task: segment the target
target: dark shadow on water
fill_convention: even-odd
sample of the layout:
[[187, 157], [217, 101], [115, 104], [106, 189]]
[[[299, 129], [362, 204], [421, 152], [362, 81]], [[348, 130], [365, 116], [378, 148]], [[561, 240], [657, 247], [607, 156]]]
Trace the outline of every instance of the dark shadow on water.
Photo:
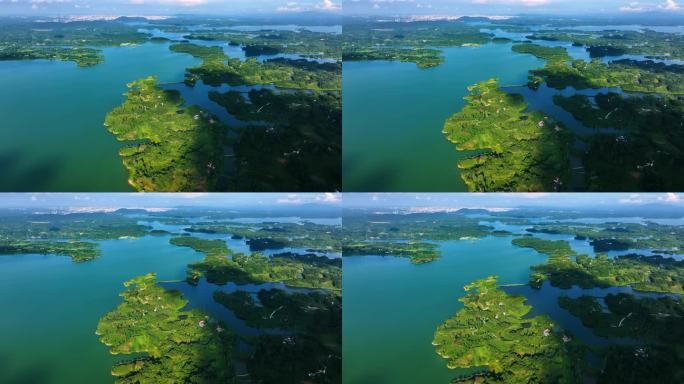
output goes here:
[[[399, 177], [397, 169], [390, 164], [382, 164], [384, 165], [374, 167], [371, 173], [366, 173], [360, 178], [351, 179], [347, 176], [343, 180], [342, 190], [346, 192], [381, 192], [392, 191], [395, 187], [395, 182]], [[350, 169], [354, 169], [364, 167], [363, 163], [355, 159], [359, 158], [353, 154], [345, 154], [345, 162], [343, 165], [343, 175], [348, 175]]]
[[30, 384], [45, 383], [49, 382], [52, 376], [52, 372], [51, 363], [45, 361], [39, 362], [31, 362], [30, 365], [24, 365], [19, 369], [12, 370], [10, 366], [13, 358], [7, 355], [0, 355], [0, 382], [7, 384]]
[[37, 192], [51, 190], [55, 189], [52, 184], [61, 167], [62, 161], [55, 157], [46, 158], [39, 161], [31, 163], [21, 151], [17, 149], [6, 153], [0, 154], [0, 177], [3, 181], [0, 184], [0, 191], [5, 192]]

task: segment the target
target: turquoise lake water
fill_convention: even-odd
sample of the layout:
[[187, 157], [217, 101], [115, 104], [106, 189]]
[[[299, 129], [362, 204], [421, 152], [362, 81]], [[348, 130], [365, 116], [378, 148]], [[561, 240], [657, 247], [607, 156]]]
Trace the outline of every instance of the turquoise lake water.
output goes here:
[[0, 383], [104, 383], [113, 382], [110, 371], [115, 358], [109, 354], [108, 348], [100, 343], [95, 333], [99, 318], [116, 307], [121, 301], [118, 294], [125, 290], [123, 282], [137, 276], [156, 271], [160, 280], [176, 280], [185, 278], [187, 264], [201, 260], [204, 255], [188, 248], [169, 245], [169, 236], [149, 236], [134, 240], [115, 240], [99, 242], [103, 256], [88, 262], [74, 264], [69, 257], [38, 255], [0, 256], [0, 301], [4, 308], [12, 308], [0, 317], [0, 328], [3, 336], [0, 345]]
[[447, 141], [442, 132], [445, 120], [464, 106], [463, 98], [467, 93], [467, 86], [496, 77], [505, 85], [526, 85], [529, 70], [543, 66], [544, 62], [530, 55], [519, 54], [511, 51], [511, 44], [487, 44], [482, 46], [444, 49], [445, 63], [435, 68], [419, 69], [412, 63], [379, 61], [363, 62], [348, 62], [343, 64], [343, 191], [410, 191], [415, 192], [466, 191], [456, 166], [457, 160], [466, 154], [457, 152], [454, 145]]
[[437, 355], [431, 343], [436, 326], [455, 314], [462, 305], [456, 300], [464, 295], [463, 286], [473, 281], [492, 275], [498, 275], [502, 284], [523, 283], [528, 280], [530, 266], [545, 261], [546, 257], [532, 250], [511, 246], [511, 237], [499, 238], [490, 237], [477, 241], [451, 241], [442, 243], [442, 259], [422, 265], [412, 265], [408, 258], [382, 257], [378, 256], [348, 257], [343, 259], [343, 280], [344, 298], [343, 323], [343, 383], [348, 384], [383, 384], [448, 383], [454, 376], [454, 371], [446, 369], [446, 361]]
[[[479, 279], [492, 275], [498, 275], [500, 284], [514, 284], [503, 288], [507, 293], [524, 295], [532, 308], [530, 315], [547, 315], [576, 338], [593, 345], [628, 344], [636, 342], [627, 338], [605, 338], [597, 336], [577, 318], [557, 305], [558, 296], [564, 295], [575, 298], [584, 295], [600, 297], [621, 292], [654, 297], [663, 295], [635, 292], [629, 287], [613, 287], [605, 289], [581, 289], [577, 287], [563, 290], [544, 283], [541, 289], [533, 289], [527, 285], [531, 266], [545, 262], [548, 257], [531, 249], [517, 247], [511, 244], [512, 237], [488, 237], [477, 241], [457, 241], [439, 242], [442, 246], [442, 257], [436, 261], [421, 265], [412, 265], [408, 258], [372, 256], [344, 258], [343, 286], [345, 299], [343, 315], [343, 383], [348, 384], [360, 384], [447, 383], [456, 375], [456, 371], [447, 369], [445, 360], [438, 356], [431, 344], [434, 332], [438, 325], [455, 314], [463, 306], [456, 300], [464, 295], [463, 286]], [[577, 253], [595, 256], [595, 252], [587, 240], [576, 240], [572, 235], [535, 234], [535, 237], [551, 240], [566, 240]], [[503, 224], [495, 221], [487, 221], [482, 223], [521, 235], [528, 226]], [[609, 252], [610, 256], [633, 252], [651, 254], [650, 250], [631, 250], [627, 252]]]
[[[13, 310], [4, 312], [0, 319], [0, 331], [3, 336], [0, 345], [0, 383], [33, 384], [113, 383], [110, 370], [117, 358], [109, 354], [109, 349], [99, 342], [95, 332], [99, 319], [122, 302], [118, 294], [125, 290], [123, 282], [140, 275], [155, 272], [163, 287], [180, 290], [189, 301], [188, 308], [198, 308], [225, 322], [229, 329], [246, 336], [262, 333], [279, 333], [284, 331], [277, 329], [258, 330], [247, 326], [228, 309], [214, 301], [212, 295], [217, 290], [231, 292], [237, 289], [255, 293], [262, 289], [280, 288], [289, 291], [310, 292], [311, 290], [289, 288], [280, 283], [236, 285], [231, 283], [221, 286], [208, 283], [202, 278], [195, 287], [184, 282], [188, 264], [202, 260], [205, 255], [189, 248], [173, 246], [169, 242], [171, 235], [147, 236], [141, 238], [100, 241], [101, 256], [91, 261], [75, 264], [69, 257], [49, 255], [0, 256], [0, 304]], [[197, 237], [225, 240], [230, 249], [236, 252], [250, 252], [244, 240], [230, 239], [230, 235], [193, 233]], [[186, 225], [167, 225], [150, 221], [152, 227], [179, 234]], [[302, 250], [296, 249], [268, 250], [265, 254]]]
[[127, 83], [153, 74], [163, 83], [183, 81], [185, 68], [200, 64], [190, 55], [171, 52], [167, 43], [148, 43], [135, 47], [112, 47], [103, 49], [104, 63], [82, 69], [72, 62], [39, 60], [31, 61], [0, 61], [0, 86], [4, 91], [0, 95], [0, 114], [3, 122], [0, 131], [0, 191], [80, 191], [130, 191], [127, 181], [127, 174], [118, 155], [119, 142], [103, 126], [106, 113], [123, 102]]

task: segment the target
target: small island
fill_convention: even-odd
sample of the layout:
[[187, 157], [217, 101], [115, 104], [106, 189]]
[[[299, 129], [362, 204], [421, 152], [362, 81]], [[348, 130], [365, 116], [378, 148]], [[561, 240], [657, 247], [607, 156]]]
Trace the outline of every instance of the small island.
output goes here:
[[527, 316], [532, 307], [526, 304], [523, 296], [508, 295], [497, 285], [497, 277], [491, 276], [485, 279], [476, 281], [464, 287], [467, 294], [458, 300], [465, 306], [453, 317], [447, 320], [438, 327], [434, 335], [433, 344], [441, 357], [448, 360], [447, 366], [451, 369], [470, 369], [471, 373], [455, 377], [452, 382], [515, 383], [581, 383], [577, 368], [579, 356], [571, 336], [564, 331], [547, 316]]
[[194, 106], [182, 107], [184, 101], [177, 92], [163, 90], [157, 84], [156, 77], [148, 77], [128, 84], [129, 91], [125, 93], [127, 100], [120, 106], [111, 111], [106, 117], [105, 126], [116, 138], [129, 144], [118, 151], [129, 174], [129, 184], [139, 191], [210, 191], [216, 189], [223, 162], [222, 153], [223, 134], [226, 128], [207, 113]]
[[459, 151], [479, 151], [458, 161], [461, 176], [469, 190], [475, 192], [498, 191], [563, 191], [569, 189], [571, 175], [568, 149], [572, 136], [561, 123], [538, 111], [527, 112], [528, 106], [521, 95], [506, 93], [500, 89], [496, 78], [469, 87], [470, 94], [464, 98], [468, 103], [461, 111], [451, 116], [445, 123], [443, 132]]
[[97, 333], [101, 342], [110, 348], [110, 353], [117, 355], [139, 355], [128, 360], [117, 363], [112, 369], [112, 375], [116, 377], [116, 383], [156, 383], [161, 376], [170, 382], [230, 382], [234, 381], [233, 362], [233, 346], [236, 342], [235, 335], [226, 329], [224, 325], [199, 310], [183, 310], [188, 303], [178, 291], [168, 291], [158, 285], [155, 274], [151, 273], [125, 282], [126, 291], [121, 294], [124, 301], [114, 310], [102, 317], [97, 327]]

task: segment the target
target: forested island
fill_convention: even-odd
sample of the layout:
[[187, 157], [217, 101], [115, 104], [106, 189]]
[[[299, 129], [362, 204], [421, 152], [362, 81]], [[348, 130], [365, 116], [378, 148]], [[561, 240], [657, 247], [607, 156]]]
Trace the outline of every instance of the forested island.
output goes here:
[[470, 373], [455, 377], [452, 382], [515, 383], [569, 383], [580, 382], [580, 356], [576, 346], [571, 337], [547, 316], [527, 316], [532, 307], [526, 304], [523, 296], [509, 295], [499, 288], [496, 276], [491, 276], [463, 287], [467, 294], [458, 300], [465, 306], [457, 314], [440, 325], [435, 332], [433, 343], [439, 355], [448, 360], [448, 367], [452, 369], [461, 368], [473, 368]]
[[166, 290], [158, 285], [155, 273], [151, 273], [125, 282], [126, 291], [120, 295], [125, 299], [116, 309], [102, 317], [97, 327], [97, 333], [102, 343], [108, 346], [112, 354], [120, 355], [142, 355], [116, 364], [112, 369], [112, 375], [116, 377], [116, 383], [139, 383], [154, 382], [160, 379], [171, 382], [230, 382], [236, 380], [233, 368], [233, 348], [237, 341], [235, 335], [221, 323], [198, 310], [184, 310], [188, 303], [179, 292]]
[[[310, 209], [300, 212], [297, 207], [272, 207], [281, 214], [302, 216], [302, 222], [283, 221], [274, 211], [239, 207], [233, 210], [221, 205], [201, 208], [188, 207], [139, 209], [81, 208], [16, 209], [0, 211], [0, 255], [5, 267], [34, 265], [47, 280], [63, 279], [65, 284], [50, 284], [49, 289], [61, 293], [81, 289], [74, 277], [88, 275], [88, 297], [66, 297], [67, 304], [100, 298], [94, 308], [83, 308], [71, 318], [59, 315], [60, 328], [79, 337], [78, 342], [90, 347], [89, 340], [104, 344], [115, 359], [104, 356], [86, 357], [79, 355], [78, 365], [84, 359], [104, 369], [105, 379], [111, 374], [115, 383], [192, 382], [273, 382], [278, 379], [290, 382], [341, 383], [341, 351], [342, 263], [339, 257], [341, 229], [339, 224], [313, 224], [316, 218], [335, 219], [336, 209]], [[250, 249], [252, 245], [262, 251], [244, 254], [233, 250], [232, 246]], [[271, 235], [279, 235], [290, 242], [278, 242]], [[62, 346], [49, 344], [58, 353], [62, 353]], [[78, 194], [85, 201], [96, 197]], [[85, 325], [85, 332], [74, 332]], [[201, 290], [199, 297], [191, 292]], [[77, 201], [68, 195], [68, 202]]]
[[[142, 58], [150, 50], [169, 49], [169, 64], [161, 63], [159, 67], [170, 66], [171, 62], [186, 55], [193, 57], [183, 72], [183, 79], [168, 81], [161, 70], [147, 70], [131, 78], [125, 101], [102, 118], [107, 130], [126, 143], [119, 151], [131, 188], [138, 191], [190, 192], [195, 191], [335, 191], [341, 189], [341, 56], [342, 34], [332, 30], [314, 31], [303, 27], [281, 30], [267, 26], [250, 31], [239, 31], [241, 23], [253, 24], [256, 20], [224, 17], [178, 16], [166, 18], [104, 18], [100, 20], [80, 20], [67, 17], [0, 17], [0, 61], [56, 60], [74, 62], [79, 68], [60, 67], [62, 71], [73, 70], [77, 79], [93, 74], [86, 67], [97, 66], [128, 51], [139, 50]], [[299, 21], [307, 25], [315, 20], [303, 16]], [[239, 102], [235, 96], [252, 95]], [[203, 93], [212, 97], [192, 98]], [[150, 64], [137, 62], [131, 67]]]
[[[452, 278], [471, 273], [469, 264], [479, 260], [491, 270], [493, 262], [476, 248], [470, 249], [477, 255], [465, 255], [470, 247], [451, 247], [450, 242], [478, 239], [483, 251], [496, 252], [499, 240], [519, 250], [533, 250], [544, 260], [530, 259], [522, 281], [511, 280], [509, 269], [527, 255], [522, 253], [502, 254], [495, 262], [507, 265], [499, 270], [508, 275], [504, 284], [498, 276], [472, 281], [465, 286], [465, 296], [455, 293], [461, 304], [453, 317], [442, 318], [434, 331], [432, 344], [451, 372], [451, 383], [557, 383], [678, 382], [682, 377], [680, 349], [683, 342], [678, 328], [684, 305], [684, 274], [682, 226], [676, 223], [661, 224], [657, 219], [681, 216], [679, 206], [663, 211], [613, 206], [593, 208], [562, 207], [524, 208], [492, 210], [464, 208], [426, 212], [383, 207], [345, 211], [345, 237], [342, 256], [356, 259], [365, 255], [409, 258], [424, 252], [423, 245], [438, 245], [440, 258], [417, 259], [413, 264], [425, 262], [440, 263], [440, 268], [418, 267], [412, 272], [405, 272], [406, 264], [391, 263], [375, 266], [376, 260], [361, 265], [378, 273], [387, 269], [386, 284], [415, 284], [412, 288], [421, 292], [410, 300], [421, 300], [427, 291], [434, 295]], [[443, 274], [449, 259], [472, 257], [455, 269]], [[647, 212], [655, 218], [635, 220]], [[417, 303], [409, 308], [425, 308]]]
[[568, 147], [571, 137], [566, 128], [560, 123], [538, 111], [528, 112], [528, 106], [521, 95], [507, 93], [500, 90], [496, 78], [477, 84], [469, 88], [470, 94], [464, 98], [468, 103], [460, 112], [449, 118], [445, 124], [443, 132], [459, 151], [480, 151], [459, 161], [458, 166], [461, 171], [461, 175], [470, 191], [563, 191], [570, 187], [570, 167]]
[[183, 101], [178, 92], [164, 90], [159, 87], [154, 76], [128, 84], [127, 101], [109, 113], [105, 120], [105, 127], [120, 140], [132, 143], [119, 151], [129, 172], [129, 183], [139, 191], [203, 191], [212, 190], [216, 188], [222, 165], [222, 138], [226, 128], [212, 116], [194, 106], [183, 108]]
[[[506, 44], [516, 54], [531, 55], [545, 62], [540, 66], [529, 70], [528, 91], [520, 92], [510, 89], [522, 84], [496, 84], [496, 90], [511, 95], [505, 107], [480, 98], [466, 97], [467, 104], [447, 119], [444, 125], [444, 135], [459, 151], [458, 174], [469, 191], [649, 191], [678, 190], [683, 182], [675, 168], [682, 154], [680, 99], [684, 89], [682, 55], [684, 44], [680, 33], [654, 31], [645, 26], [640, 30], [610, 29], [585, 31], [575, 27], [589, 25], [587, 19], [571, 20], [564, 18], [545, 20], [530, 16], [511, 19], [462, 18], [447, 20], [420, 20], [413, 18], [350, 18], [345, 25], [345, 38], [342, 48], [344, 59], [350, 61], [394, 61], [413, 62], [421, 70], [442, 65], [455, 47], [497, 44]], [[527, 99], [534, 101], [534, 108], [523, 108], [518, 114], [538, 113], [534, 117], [537, 124], [545, 117], [556, 120], [538, 130], [558, 129], [560, 140], [530, 140], [532, 119], [522, 124], [511, 116], [498, 116], [505, 110], [515, 112], [518, 106], [530, 104]], [[474, 81], [468, 91], [478, 93], [485, 85]], [[541, 100], [547, 93], [555, 105], [546, 104]], [[515, 144], [514, 150], [501, 150]], [[504, 167], [496, 163], [513, 165]], [[616, 23], [607, 19], [606, 24]]]

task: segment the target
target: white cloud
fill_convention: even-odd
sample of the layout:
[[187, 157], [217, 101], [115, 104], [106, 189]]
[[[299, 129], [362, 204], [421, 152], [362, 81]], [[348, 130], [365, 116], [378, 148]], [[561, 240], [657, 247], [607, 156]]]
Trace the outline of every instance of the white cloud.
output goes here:
[[548, 4], [552, 2], [552, 0], [472, 0], [472, 4], [497, 4], [510, 5], [514, 5], [531, 6], [529, 7], [544, 5]]
[[682, 8], [678, 3], [673, 0], [666, 0], [665, 4], [658, 7], [665, 10], [671, 10], [675, 11], [682, 10]]
[[682, 201], [678, 194], [672, 193], [665, 193], [667, 194], [663, 197], [658, 197], [658, 200], [661, 201], [669, 203], [677, 203]]
[[302, 199], [296, 194], [290, 194], [286, 196], [288, 197], [278, 199], [276, 203], [283, 204], [297, 204], [302, 203]]
[[619, 199], [619, 203], [624, 204], [639, 204], [644, 202], [644, 201], [639, 194], [632, 194], [628, 196], [630, 197]]
[[323, 197], [322, 197], [321, 201], [331, 203], [336, 203], [341, 202], [341, 199], [340, 194], [336, 193], [324, 193]]
[[623, 12], [641, 12], [646, 10], [646, 8], [638, 2], [630, 2], [628, 5], [620, 7], [619, 10]]
[[319, 4], [314, 7], [317, 9], [327, 11], [340, 11], [342, 6], [338, 3], [336, 3], [331, 0], [324, 0]]
[[208, 193], [175, 193], [170, 196], [177, 197], [188, 199], [195, 199], [203, 197], [208, 195]]
[[173, 5], [184, 6], [196, 6], [201, 5], [207, 3], [208, 0], [130, 0], [131, 4], [139, 5], [148, 4], [155, 4], [168, 5], [175, 6]]
[[277, 11], [284, 12], [298, 12], [302, 10], [302, 7], [296, 2], [288, 2], [283, 6], [277, 7]]
[[519, 193], [514, 196], [519, 196], [523, 198], [532, 199], [538, 199], [546, 197], [552, 194], [548, 193]]

